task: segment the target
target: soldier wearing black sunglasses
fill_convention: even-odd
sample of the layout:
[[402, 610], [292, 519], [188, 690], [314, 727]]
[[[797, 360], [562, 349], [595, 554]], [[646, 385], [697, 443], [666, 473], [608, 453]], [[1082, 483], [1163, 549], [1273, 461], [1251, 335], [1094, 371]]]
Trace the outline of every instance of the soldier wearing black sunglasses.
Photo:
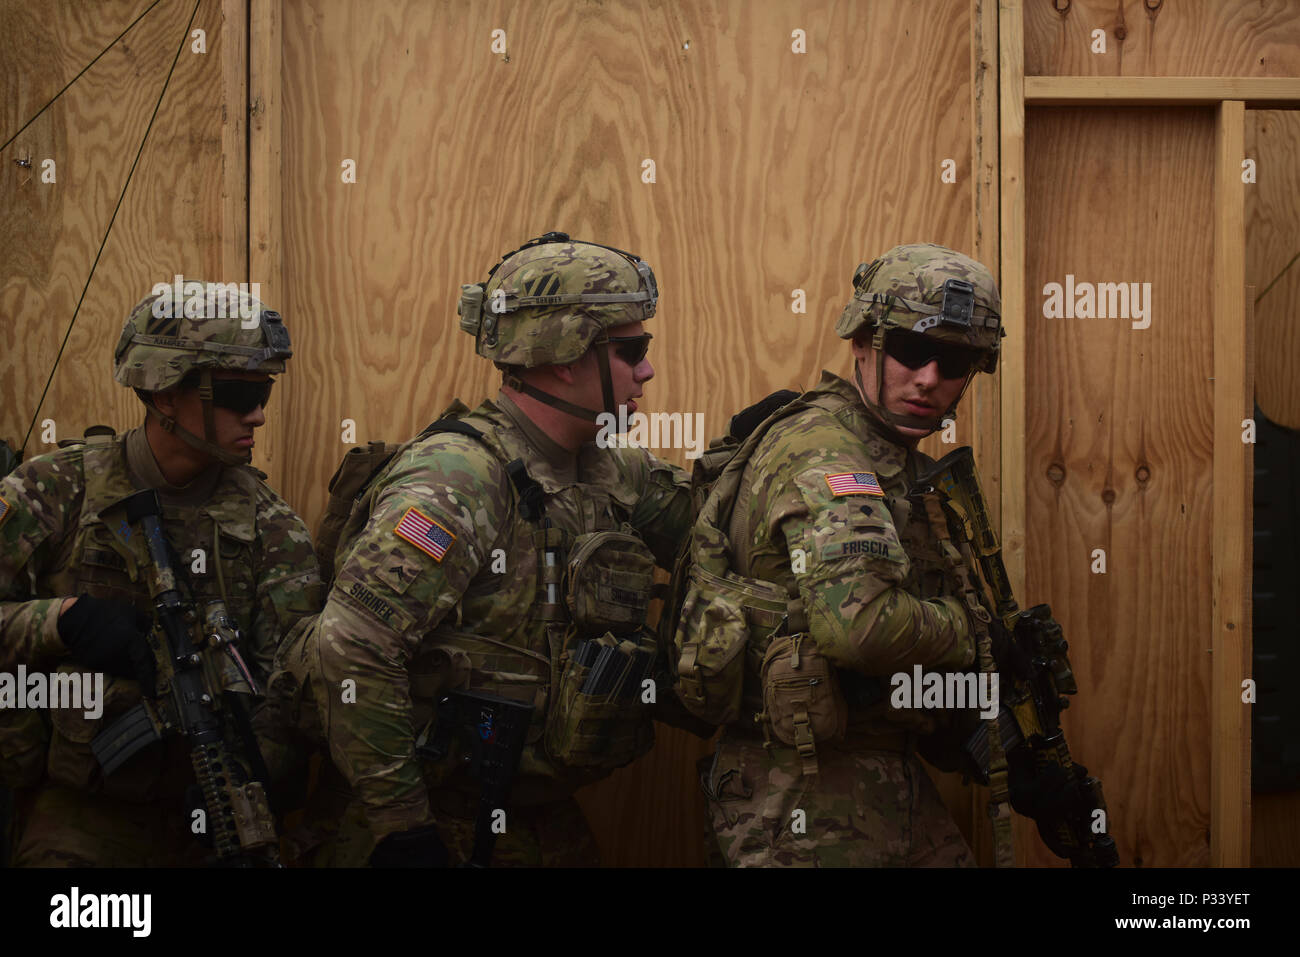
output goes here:
[[[482, 282], [462, 286], [459, 325], [504, 375], [500, 393], [472, 410], [458, 402], [396, 453], [357, 497], [333, 555], [338, 572], [316, 627], [282, 651], [287, 686], [321, 688], [319, 701], [336, 701], [341, 681], [355, 681], [355, 705], [321, 708], [333, 763], [325, 768], [335, 790], [356, 795], [342, 821], [318, 826], [329, 838], [311, 854], [316, 864], [416, 865], [442, 863], [572, 865], [597, 863], [597, 847], [572, 792], [647, 751], [670, 696], [664, 683], [653, 709], [640, 690], [651, 678], [657, 645], [644, 624], [655, 564], [668, 568], [691, 519], [686, 474], [640, 448], [603, 447], [596, 442], [602, 413], [634, 412], [644, 384], [654, 375], [644, 323], [656, 314], [658, 291], [653, 272], [640, 256], [549, 232], [506, 254]], [[475, 766], [473, 735], [447, 711], [452, 691], [475, 708], [500, 708], [506, 698], [529, 711], [527, 737], [492, 774]], [[489, 837], [482, 808], [501, 807], [510, 822], [498, 841]], [[509, 795], [487, 790], [495, 774], [514, 778]]]
[[[306, 772], [269, 732], [269, 715], [260, 696], [277, 644], [299, 619], [318, 610], [322, 597], [318, 566], [305, 525], [248, 463], [275, 374], [283, 372], [292, 349], [280, 315], [241, 291], [234, 299], [225, 284], [192, 283], [201, 290], [180, 309], [155, 288], [127, 317], [114, 356], [115, 379], [135, 391], [145, 406], [144, 423], [119, 437], [89, 434], [87, 442], [34, 457], [0, 480], [0, 667], [101, 673], [106, 679], [100, 717], [75, 709], [0, 712], [0, 783], [18, 789], [13, 863], [36, 866], [172, 866], [201, 864], [212, 855], [215, 821], [200, 834], [190, 826], [208, 806], [195, 798], [191, 743], [169, 734], [117, 762], [94, 750], [103, 731], [142, 702], [168, 731], [179, 726], [172, 688], [178, 665], [153, 629], [155, 552], [131, 517], [137, 491], [153, 490], [161, 501], [161, 535], [175, 556], [176, 578], [166, 595], [195, 609], [195, 628], [222, 622], [224, 644], [206, 629], [198, 654], [204, 673], [222, 677], [221, 714], [247, 716], [220, 729], [230, 760], [220, 777], [233, 790], [256, 782], [277, 799]], [[244, 665], [234, 680], [228, 669], [236, 658]], [[115, 743], [124, 737], [119, 729], [106, 736]]]
[[[729, 864], [743, 866], [960, 866], [974, 863], [970, 851], [916, 756], [917, 746], [946, 721], [942, 712], [894, 709], [888, 695], [889, 676], [916, 666], [935, 672], [963, 670], [973, 663], [977, 634], [940, 534], [941, 513], [912, 485], [926, 462], [914, 447], [951, 415], [975, 371], [993, 371], [1001, 335], [999, 295], [987, 268], [952, 250], [932, 245], [898, 246], [855, 273], [853, 296], [835, 327], [839, 337], [852, 340], [853, 381], [828, 373], [764, 433], [746, 464], [726, 530], [731, 569], [748, 583], [794, 597], [782, 628], [749, 632], [739, 701], [763, 703], [764, 712], [727, 727], [704, 779], [719, 848]], [[793, 644], [794, 667], [819, 678], [800, 681], [773, 679], [790, 655], [773, 635]], [[793, 715], [794, 736], [775, 729], [783, 708]], [[803, 812], [807, 828], [797, 835], [789, 824], [793, 807]]]

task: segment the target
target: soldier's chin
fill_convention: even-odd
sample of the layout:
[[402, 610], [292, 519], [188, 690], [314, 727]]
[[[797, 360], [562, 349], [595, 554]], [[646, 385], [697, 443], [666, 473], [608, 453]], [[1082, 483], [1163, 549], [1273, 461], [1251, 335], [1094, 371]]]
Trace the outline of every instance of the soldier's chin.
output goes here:
[[921, 439], [932, 434], [941, 428], [943, 418], [941, 414], [936, 416], [931, 424], [916, 426], [894, 423], [893, 427], [902, 436], [915, 439]]

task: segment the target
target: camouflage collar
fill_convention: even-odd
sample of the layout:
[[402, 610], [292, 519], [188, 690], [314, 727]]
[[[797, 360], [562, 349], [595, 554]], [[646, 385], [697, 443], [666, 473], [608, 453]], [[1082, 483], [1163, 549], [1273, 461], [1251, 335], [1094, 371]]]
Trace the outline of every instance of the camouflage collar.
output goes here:
[[504, 427], [496, 435], [507, 452], [507, 462], [519, 457], [524, 460], [529, 476], [539, 482], [547, 492], [554, 492], [577, 483], [578, 456], [562, 447], [547, 435], [505, 394], [501, 392], [495, 400], [485, 400], [481, 408], [491, 410], [492, 421]]
[[125, 434], [123, 446], [128, 475], [135, 488], [152, 488], [157, 489], [164, 504], [182, 507], [198, 507], [210, 499], [220, 478], [221, 466], [216, 462], [184, 486], [173, 486], [166, 479], [161, 471], [152, 448], [148, 440], [146, 428], [136, 428]]
[[[87, 446], [82, 453], [85, 482], [85, 498], [80, 519], [83, 525], [101, 522], [113, 528], [115, 524], [103, 515], [139, 489], [128, 470], [127, 445], [138, 429], [124, 434], [112, 443], [97, 447]], [[213, 489], [207, 499], [197, 506], [200, 513], [214, 520], [224, 534], [238, 541], [251, 543], [255, 537], [256, 523], [256, 480], [249, 470], [238, 467], [221, 469]]]
[[870, 414], [857, 389], [853, 384], [827, 371], [823, 371], [821, 379], [811, 394], [822, 394], [835, 397], [843, 401], [843, 407], [835, 411], [836, 418], [866, 445], [881, 479], [894, 476], [904, 471], [910, 450], [890, 439], [878, 421]]

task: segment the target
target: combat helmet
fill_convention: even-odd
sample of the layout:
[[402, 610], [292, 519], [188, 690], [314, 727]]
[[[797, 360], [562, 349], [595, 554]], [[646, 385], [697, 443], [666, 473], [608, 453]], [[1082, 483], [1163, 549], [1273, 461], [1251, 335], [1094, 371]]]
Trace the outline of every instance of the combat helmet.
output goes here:
[[[114, 377], [118, 383], [135, 389], [162, 427], [193, 447], [228, 465], [246, 464], [252, 455], [237, 456], [216, 446], [212, 396], [212, 371], [281, 373], [292, 354], [288, 333], [278, 312], [269, 309], [240, 285], [178, 280], [175, 285], [159, 284], [130, 311], [114, 353]], [[158, 409], [151, 394], [176, 386], [196, 372], [202, 402], [206, 437], [194, 435]]]
[[[579, 418], [594, 420], [601, 412], [575, 406], [520, 380], [513, 370], [574, 362], [593, 346], [609, 341], [609, 328], [650, 319], [657, 309], [658, 289], [652, 269], [641, 257], [603, 244], [571, 239], [564, 232], [548, 232], [502, 257], [484, 282], [463, 285], [458, 309], [461, 329], [475, 337], [475, 351], [503, 369], [507, 386]], [[604, 349], [597, 350], [606, 413], [615, 413], [608, 355]]]
[[[892, 248], [870, 264], [860, 263], [853, 276], [854, 293], [834, 327], [840, 338], [852, 339], [864, 329], [872, 331], [872, 346], [877, 352], [877, 394], [874, 402], [866, 398], [869, 409], [888, 424], [930, 429], [937, 428], [938, 420], [889, 412], [881, 404], [885, 340], [891, 329], [921, 334], [971, 349], [973, 361], [964, 386], [943, 417], [951, 417], [976, 371], [992, 373], [996, 367], [1002, 336], [1000, 297], [992, 275], [984, 265], [956, 251], [934, 244], [906, 244]], [[861, 389], [860, 368], [854, 368]]]

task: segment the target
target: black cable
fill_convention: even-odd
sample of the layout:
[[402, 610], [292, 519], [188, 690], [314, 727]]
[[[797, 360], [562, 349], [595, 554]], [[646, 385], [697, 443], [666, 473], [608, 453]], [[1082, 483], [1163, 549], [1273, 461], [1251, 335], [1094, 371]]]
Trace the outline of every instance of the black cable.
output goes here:
[[138, 16], [111, 42], [57, 93], [11, 137], [0, 148], [0, 152], [7, 148], [29, 126], [83, 75], [88, 70], [119, 41], [146, 15], [162, 0], [155, 1]]
[[69, 338], [98, 264], [135, 171], [180, 56], [190, 35], [190, 29], [201, 0], [195, 0], [195, 4], [173, 61], [124, 184], [75, 309], [28, 429], [18, 453], [21, 460], [56, 370]]

